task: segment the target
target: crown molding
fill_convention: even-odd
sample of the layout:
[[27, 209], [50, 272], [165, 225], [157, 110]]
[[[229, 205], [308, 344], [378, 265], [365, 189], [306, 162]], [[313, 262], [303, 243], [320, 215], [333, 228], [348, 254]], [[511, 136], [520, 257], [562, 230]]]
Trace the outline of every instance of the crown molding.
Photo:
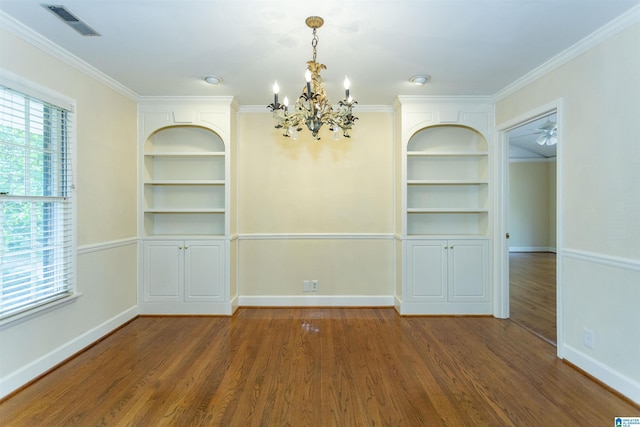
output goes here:
[[[354, 113], [392, 113], [393, 109], [391, 105], [355, 105], [353, 108]], [[241, 105], [239, 109], [239, 113], [262, 113], [273, 114], [269, 111], [268, 111], [266, 106], [262, 105]]]
[[570, 47], [526, 74], [496, 93], [493, 97], [493, 101], [497, 102], [513, 94], [538, 79], [558, 68], [605, 41], [640, 21], [640, 5], [637, 5]]
[[237, 104], [236, 99], [232, 96], [226, 96], [223, 95], [219, 96], [138, 96], [137, 100], [141, 103], [148, 104], [154, 103], [158, 104], [175, 103], [185, 103], [189, 104], [201, 102], [207, 103], [224, 104], [224, 105]]
[[480, 102], [493, 103], [493, 95], [398, 95], [393, 105], [395, 106], [399, 106], [399, 104], [423, 103], [436, 102], [450, 102], [459, 103], [470, 102], [475, 103]]
[[140, 99], [136, 93], [97, 69], [26, 26], [0, 10], [0, 29], [4, 29], [17, 37], [83, 73], [128, 98], [136, 102]]

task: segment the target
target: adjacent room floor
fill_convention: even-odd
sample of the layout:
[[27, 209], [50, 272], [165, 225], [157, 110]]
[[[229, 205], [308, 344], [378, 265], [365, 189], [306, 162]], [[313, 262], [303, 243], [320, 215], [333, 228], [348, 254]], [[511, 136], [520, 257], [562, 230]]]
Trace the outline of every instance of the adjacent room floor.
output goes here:
[[509, 271], [510, 285], [509, 301], [510, 305], [510, 319], [524, 327], [529, 329], [551, 343], [556, 344], [556, 254], [549, 252], [541, 252], [519, 253], [510, 253]]

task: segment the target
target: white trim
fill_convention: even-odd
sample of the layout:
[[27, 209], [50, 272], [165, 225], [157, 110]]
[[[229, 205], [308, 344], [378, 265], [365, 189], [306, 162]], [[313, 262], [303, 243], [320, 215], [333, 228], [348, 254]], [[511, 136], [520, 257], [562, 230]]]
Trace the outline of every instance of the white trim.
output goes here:
[[139, 315], [200, 315], [223, 316], [232, 315], [237, 308], [230, 302], [223, 302], [191, 301], [187, 302], [181, 301], [158, 302], [158, 301], [147, 302], [142, 301], [139, 305]]
[[555, 253], [557, 248], [553, 247], [514, 247], [510, 246], [509, 248], [509, 252], [511, 253], [528, 252], [551, 252]]
[[609, 386], [630, 399], [636, 403], [640, 404], [640, 382], [628, 377], [604, 364], [585, 353], [569, 345], [565, 345], [565, 356], [568, 361]]
[[484, 302], [475, 302], [453, 303], [451, 301], [443, 302], [408, 302], [404, 301], [401, 305], [399, 313], [404, 316], [418, 315], [425, 316], [454, 315], [470, 316], [474, 315], [487, 316], [492, 316], [492, 308], [490, 303]]
[[83, 350], [138, 315], [138, 310], [137, 306], [133, 306], [92, 329], [64, 344], [47, 354], [0, 379], [0, 398], [4, 397], [38, 377], [59, 364]]
[[394, 111], [392, 105], [355, 105], [353, 108], [354, 113], [393, 113]]
[[186, 104], [190, 106], [201, 104], [206, 104], [210, 105], [213, 104], [219, 106], [234, 106], [235, 108], [237, 102], [233, 96], [225, 96], [219, 95], [221, 96], [138, 96], [138, 102], [145, 106], [156, 105], [165, 106], [168, 104], [175, 107], [178, 104]]
[[402, 304], [402, 299], [401, 295], [394, 294], [394, 307], [398, 314], [402, 313], [401, 312], [403, 303]]
[[393, 233], [257, 233], [255, 234], [238, 234], [238, 240], [310, 240], [393, 240], [395, 237]]
[[640, 261], [626, 258], [619, 257], [600, 254], [591, 252], [565, 248], [563, 252], [565, 258], [570, 258], [599, 264], [611, 267], [620, 268], [636, 271], [640, 271]]
[[77, 252], [78, 255], [83, 255], [88, 253], [101, 251], [136, 244], [140, 241], [137, 237], [136, 238], [132, 238], [115, 240], [91, 245], [85, 245], [78, 247]]
[[241, 105], [238, 110], [238, 114], [249, 113], [262, 113], [271, 115], [272, 114], [265, 105]]
[[509, 163], [553, 163], [557, 161], [557, 157], [552, 157], [546, 158], [542, 157], [540, 158], [511, 158], [509, 159]]
[[563, 358], [565, 344], [564, 340], [563, 291], [563, 226], [564, 211], [563, 200], [563, 174], [564, 150], [563, 137], [564, 121], [563, 98], [559, 98], [531, 110], [496, 126], [496, 141], [498, 141], [496, 166], [495, 195], [494, 210], [496, 214], [494, 218], [495, 231], [494, 250], [494, 316], [500, 318], [509, 318], [509, 244], [505, 236], [509, 230], [508, 217], [509, 185], [509, 148], [507, 131], [544, 116], [553, 111], [557, 114], [559, 144], [557, 149], [556, 212], [556, 251], [557, 255], [556, 268], [556, 302], [557, 356]]
[[43, 314], [51, 311], [59, 307], [71, 303], [83, 295], [77, 292], [72, 292], [71, 294], [58, 297], [58, 299], [48, 300], [19, 312], [0, 319], [0, 330], [15, 326], [15, 325], [24, 321], [27, 321]]
[[440, 235], [409, 235], [401, 239], [404, 241], [418, 240], [422, 241], [427, 240], [480, 240], [489, 241], [489, 242], [493, 240], [491, 236], [481, 235], [447, 235], [444, 234]]
[[[562, 97], [554, 100], [515, 117], [501, 124], [496, 124], [496, 132], [507, 132], [522, 125], [526, 124], [548, 115], [561, 108], [563, 101]], [[558, 132], [561, 132], [561, 123], [558, 121]], [[558, 144], [558, 148], [562, 147]]]
[[478, 103], [488, 103], [493, 105], [494, 101], [494, 96], [490, 95], [400, 95], [396, 98], [399, 103], [396, 108], [408, 104], [416, 104], [419, 106], [423, 106], [426, 104], [435, 102], [442, 103], [440, 102], [449, 103], [465, 103], [465, 102], [477, 104]]
[[0, 10], [0, 28], [4, 29], [26, 42], [40, 49], [46, 53], [74, 68], [128, 98], [134, 101], [138, 101], [138, 95], [134, 92], [89, 64], [18, 21], [4, 12]]
[[572, 60], [636, 23], [640, 21], [640, 5], [637, 5], [618, 17], [608, 23], [570, 47], [534, 69], [499, 91], [494, 95], [493, 100], [497, 102], [509, 96], [538, 79]]
[[[393, 107], [390, 105], [355, 105], [353, 109], [354, 113], [393, 113]], [[271, 115], [272, 113], [268, 110], [266, 106], [262, 105], [243, 105], [245, 106], [240, 106], [238, 112], [242, 114], [243, 113], [263, 113]]]
[[76, 100], [72, 98], [59, 93], [47, 87], [4, 69], [0, 67], [0, 84], [29, 96], [56, 106], [75, 114], [76, 110]]
[[236, 312], [236, 311], [239, 307], [239, 303], [238, 301], [239, 297], [237, 293], [233, 296], [230, 299], [230, 304], [229, 302], [231, 313], [232, 314]]
[[241, 296], [238, 297], [238, 305], [242, 307], [394, 307], [394, 295], [327, 295], [311, 296], [289, 295], [273, 296], [269, 295], [255, 296]]

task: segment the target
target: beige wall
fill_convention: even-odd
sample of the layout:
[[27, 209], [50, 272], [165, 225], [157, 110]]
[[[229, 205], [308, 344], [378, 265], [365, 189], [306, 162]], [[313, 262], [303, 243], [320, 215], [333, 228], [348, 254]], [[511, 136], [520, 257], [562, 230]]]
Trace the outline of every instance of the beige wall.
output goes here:
[[496, 104], [496, 122], [500, 124], [559, 98], [564, 99], [564, 115], [560, 124], [564, 159], [564, 186], [572, 189], [563, 193], [566, 216], [564, 227], [564, 244], [569, 247], [626, 258], [640, 259], [640, 194], [637, 189], [640, 178], [640, 113], [640, 67], [639, 63], [640, 25], [635, 25], [502, 100]]
[[555, 162], [544, 162], [534, 161], [530, 162], [516, 161], [509, 164], [509, 230], [510, 236], [509, 243], [511, 251], [540, 251], [555, 250], [555, 186]]
[[77, 208], [77, 239], [79, 250], [77, 261], [77, 289], [82, 295], [74, 301], [38, 315], [0, 328], [0, 396], [38, 375], [116, 327], [136, 313], [137, 259], [136, 204], [136, 102], [116, 92], [75, 68], [10, 34], [0, 29], [0, 68], [4, 77], [16, 76], [76, 101], [75, 123], [77, 131], [75, 146], [77, 165], [75, 173]]
[[[497, 124], [505, 123], [560, 98], [564, 102], [559, 124], [561, 154], [557, 177], [561, 191], [561, 222], [558, 226], [562, 240], [558, 241], [561, 291], [560, 296], [561, 310], [558, 314], [562, 327], [559, 331], [560, 348], [567, 359], [640, 403], [640, 364], [636, 361], [640, 350], [640, 309], [640, 143], [640, 24], [636, 23], [518, 91], [498, 101], [496, 107]], [[587, 348], [582, 341], [584, 329], [594, 332], [594, 349]]]
[[313, 141], [305, 129], [298, 140], [282, 137], [269, 113], [241, 113], [239, 119], [238, 173], [239, 295], [267, 296], [302, 295], [302, 280], [318, 279], [320, 283], [318, 295], [393, 295], [393, 215], [394, 209], [393, 188], [393, 141], [392, 112], [370, 113], [356, 113], [359, 119], [350, 139], [333, 140], [332, 133], [325, 130], [320, 141]]
[[391, 113], [361, 113], [350, 139], [344, 138], [334, 141], [330, 132], [323, 133], [321, 141], [313, 141], [308, 131], [302, 130], [298, 140], [283, 137], [278, 129], [274, 129], [272, 115], [265, 113], [242, 113], [239, 118], [238, 177], [238, 225], [240, 234], [273, 233], [391, 233], [394, 204], [392, 197], [393, 142]]

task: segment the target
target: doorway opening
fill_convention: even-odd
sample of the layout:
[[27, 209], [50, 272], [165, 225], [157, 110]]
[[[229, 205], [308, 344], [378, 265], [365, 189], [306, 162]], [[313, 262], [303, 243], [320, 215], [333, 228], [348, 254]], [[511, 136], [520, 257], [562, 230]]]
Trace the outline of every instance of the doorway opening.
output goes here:
[[505, 172], [505, 187], [508, 239], [506, 243], [509, 318], [556, 346], [558, 341], [557, 261], [557, 190], [558, 114], [554, 109], [520, 123], [507, 131], [507, 156], [508, 166]]

